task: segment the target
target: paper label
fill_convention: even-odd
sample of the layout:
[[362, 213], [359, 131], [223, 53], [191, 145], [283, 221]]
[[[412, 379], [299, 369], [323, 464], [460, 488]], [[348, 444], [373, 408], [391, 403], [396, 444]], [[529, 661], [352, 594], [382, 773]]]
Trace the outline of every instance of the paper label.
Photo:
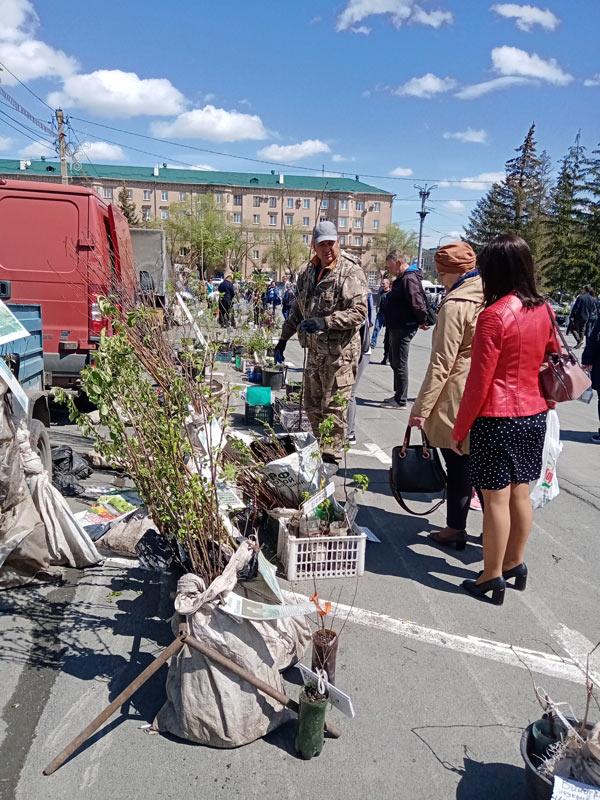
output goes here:
[[258, 567], [259, 571], [266, 583], [273, 593], [282, 603], [284, 602], [283, 595], [276, 576], [276, 569], [265, 557], [261, 551], [259, 551], [258, 558]]
[[[328, 693], [328, 698], [331, 704], [347, 716], [351, 718], [355, 718], [355, 713], [351, 697], [325, 681]], [[298, 663], [297, 666], [302, 675], [304, 683], [317, 684], [319, 679], [317, 675], [301, 663]]]
[[554, 779], [554, 785], [551, 800], [600, 800], [600, 789], [585, 785], [573, 780], [556, 776]]
[[1, 299], [0, 302], [0, 345], [31, 335], [22, 324], [5, 304]]
[[0, 356], [0, 379], [4, 381], [21, 407], [26, 415], [28, 415], [29, 402], [29, 398], [25, 391], [2, 358]]
[[245, 598], [233, 593], [229, 593], [222, 609], [234, 616], [246, 619], [260, 621], [285, 618], [305, 615], [316, 611], [315, 603], [309, 602], [294, 605], [282, 604], [284, 605], [265, 604]]
[[309, 515], [326, 499], [334, 494], [336, 488], [332, 480], [322, 489], [316, 494], [309, 498], [302, 506], [302, 513], [305, 515]]

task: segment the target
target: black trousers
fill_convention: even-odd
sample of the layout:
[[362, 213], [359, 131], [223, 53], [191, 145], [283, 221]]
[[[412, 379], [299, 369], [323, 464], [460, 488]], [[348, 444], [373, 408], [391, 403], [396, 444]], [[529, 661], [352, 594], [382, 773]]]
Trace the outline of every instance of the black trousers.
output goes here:
[[459, 530], [465, 530], [472, 494], [472, 490], [469, 473], [469, 455], [460, 456], [450, 449], [440, 448], [445, 462], [447, 475], [447, 516], [446, 520], [447, 526]]
[[407, 400], [408, 386], [408, 360], [410, 344], [417, 331], [417, 327], [404, 327], [402, 328], [389, 330], [390, 356], [390, 363], [394, 373], [394, 394], [395, 400], [399, 403], [406, 404]]
[[572, 324], [572, 332], [576, 340], [576, 344], [579, 345], [582, 343], [586, 330], [587, 322], [584, 320], [575, 320]]
[[385, 329], [384, 340], [384, 344], [383, 361], [387, 361], [389, 357], [389, 351], [390, 347], [389, 340], [389, 329], [386, 325]]

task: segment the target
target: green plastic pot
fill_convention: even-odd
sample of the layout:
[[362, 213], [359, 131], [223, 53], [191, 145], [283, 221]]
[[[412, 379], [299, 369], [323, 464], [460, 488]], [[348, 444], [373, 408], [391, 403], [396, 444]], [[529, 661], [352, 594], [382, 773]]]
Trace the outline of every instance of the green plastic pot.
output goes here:
[[298, 753], [306, 760], [319, 755], [323, 749], [324, 741], [324, 732], [327, 698], [320, 700], [312, 700], [303, 689], [299, 698], [299, 710], [295, 743], [295, 747]]

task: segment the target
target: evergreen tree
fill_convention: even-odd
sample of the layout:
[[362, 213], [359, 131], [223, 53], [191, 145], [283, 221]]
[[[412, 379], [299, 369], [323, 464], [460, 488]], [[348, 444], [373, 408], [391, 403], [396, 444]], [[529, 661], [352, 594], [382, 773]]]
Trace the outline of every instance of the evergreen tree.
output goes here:
[[578, 288], [587, 283], [592, 285], [596, 290], [600, 290], [600, 144], [598, 149], [592, 151], [592, 156], [586, 163], [587, 171], [585, 187], [589, 197], [585, 222], [585, 241], [587, 260], [587, 266], [584, 270]]
[[127, 220], [130, 226], [136, 226], [140, 224], [137, 214], [136, 206], [130, 198], [128, 190], [124, 182], [123, 186], [118, 195], [117, 204], [120, 210]]
[[511, 228], [511, 220], [508, 209], [503, 201], [501, 194], [502, 189], [501, 184], [495, 183], [485, 196], [480, 199], [469, 217], [469, 223], [465, 230], [464, 240], [468, 242], [478, 254], [498, 233], [505, 232]]
[[580, 133], [562, 161], [556, 184], [551, 193], [550, 214], [546, 224], [547, 237], [545, 247], [543, 278], [548, 289], [566, 297], [576, 293], [587, 281], [586, 277], [592, 266], [592, 259], [587, 238], [585, 184], [586, 161], [584, 148], [580, 142]]

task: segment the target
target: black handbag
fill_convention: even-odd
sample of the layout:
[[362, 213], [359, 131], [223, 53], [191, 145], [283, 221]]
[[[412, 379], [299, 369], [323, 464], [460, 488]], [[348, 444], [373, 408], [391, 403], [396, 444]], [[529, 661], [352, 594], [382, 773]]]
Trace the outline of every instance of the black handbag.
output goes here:
[[[392, 465], [389, 471], [389, 477], [390, 487], [393, 495], [401, 507], [410, 514], [418, 516], [425, 516], [437, 510], [444, 502], [446, 498], [446, 475], [438, 451], [430, 445], [423, 430], [421, 431], [422, 443], [417, 445], [410, 445], [411, 426], [407, 426], [403, 445], [394, 447], [392, 453]], [[444, 491], [443, 498], [430, 509], [424, 512], [417, 512], [408, 508], [402, 497], [402, 493], [427, 494], [435, 493]]]

